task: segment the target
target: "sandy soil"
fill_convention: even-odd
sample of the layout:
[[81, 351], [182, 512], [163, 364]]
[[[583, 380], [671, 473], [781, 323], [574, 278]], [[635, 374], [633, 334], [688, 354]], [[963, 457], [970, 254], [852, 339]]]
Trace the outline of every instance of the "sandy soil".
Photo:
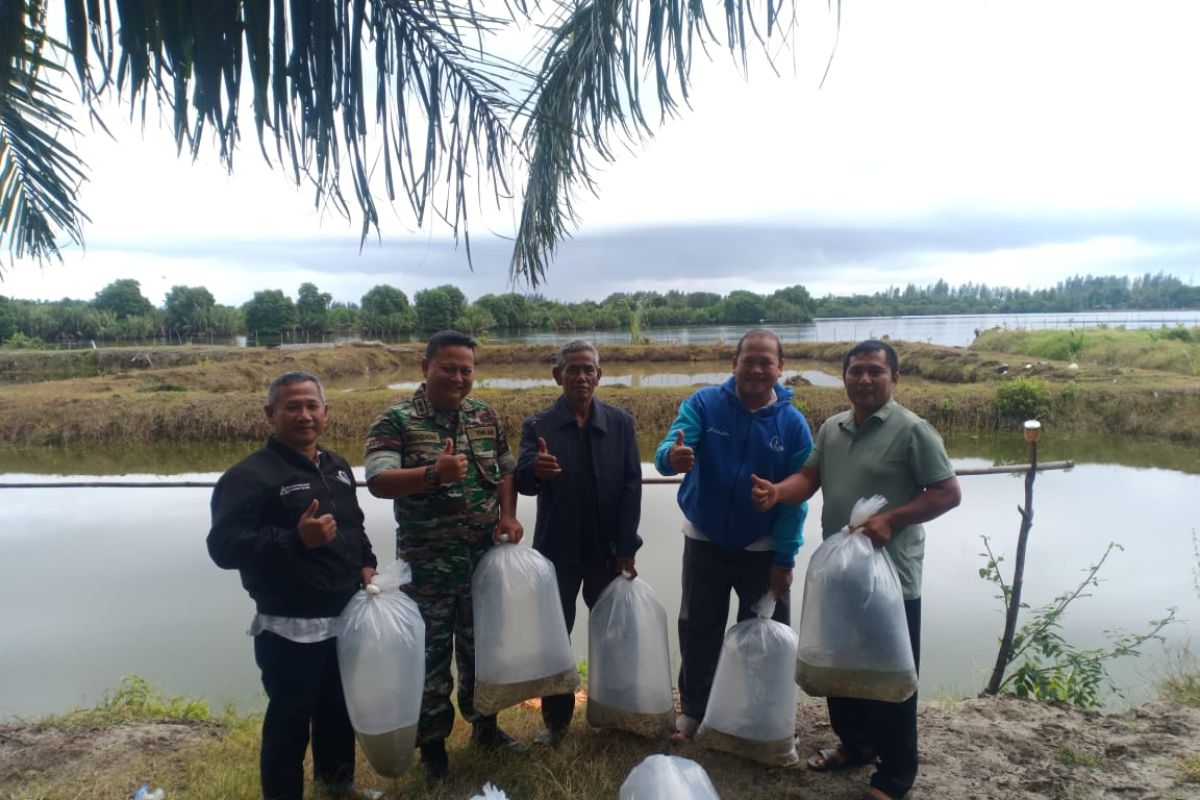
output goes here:
[[[1200, 799], [1195, 765], [1200, 764], [1200, 709], [1157, 703], [1110, 716], [1060, 705], [1002, 698], [922, 703], [920, 715], [922, 767], [912, 800], [967, 798], [974, 800], [1173, 800]], [[0, 725], [0, 785], [18, 786], [36, 781], [39, 776], [67, 772], [86, 776], [138, 752], [169, 751], [199, 738], [218, 735], [217, 728], [204, 724], [154, 724], [126, 725], [84, 732], [39, 731], [26, 725]], [[834, 774], [818, 774], [804, 770], [770, 771], [774, 779], [742, 759], [720, 757], [723, 798], [821, 798], [825, 800], [858, 800], [870, 775], [867, 768]], [[809, 703], [799, 707], [799, 748], [802, 758], [834, 742], [823, 704]], [[685, 745], [674, 752], [715, 764], [694, 745]], [[1191, 773], [1184, 765], [1191, 758]]]
[[128, 760], [130, 756], [170, 752], [194, 740], [221, 735], [216, 725], [201, 722], [191, 723], [147, 723], [125, 724], [85, 730], [67, 731], [51, 728], [40, 730], [29, 724], [0, 724], [0, 787], [33, 783], [50, 776], [65, 778], [74, 776], [85, 777], [111, 768], [112, 764]]
[[[974, 800], [1097, 800], [1104, 798], [1135, 800], [1200, 798], [1200, 783], [1189, 782], [1183, 760], [1200, 758], [1200, 709], [1163, 704], [1149, 705], [1115, 715], [1103, 715], [1055, 703], [1035, 703], [1012, 698], [923, 703], [919, 714], [921, 770], [910, 798], [970, 798]], [[870, 774], [868, 769], [830, 775], [809, 773], [803, 796], [838, 800], [858, 798]], [[802, 705], [799, 742], [802, 757], [835, 743], [823, 705]]]

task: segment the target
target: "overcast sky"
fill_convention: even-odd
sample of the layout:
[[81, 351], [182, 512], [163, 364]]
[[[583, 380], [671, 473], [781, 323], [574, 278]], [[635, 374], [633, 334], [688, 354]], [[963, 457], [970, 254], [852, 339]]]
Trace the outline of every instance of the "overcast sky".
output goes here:
[[[580, 198], [581, 226], [562, 248], [541, 292], [559, 300], [601, 299], [611, 292], [642, 289], [764, 292], [800, 282], [814, 294], [870, 292], [905, 283], [968, 282], [1039, 288], [1075, 274], [1135, 274], [1164, 271], [1194, 282], [1200, 275], [1200, 106], [1195, 101], [1200, 73], [1200, 2], [860, 1], [843, 5], [840, 41], [825, 86], [819, 86], [834, 41], [835, 23], [825, 0], [797, 0], [800, 22], [794, 47], [780, 56], [780, 77], [758, 60], [746, 80], [719, 49], [715, 63], [697, 63], [691, 110], [665, 123], [650, 144], [631, 148], [599, 173], [598, 194]], [[440, 227], [417, 230], [400, 208], [382, 213], [382, 238], [358, 250], [358, 222], [313, 209], [311, 194], [263, 165], [251, 133], [243, 143], [232, 178], [211, 158], [178, 160], [168, 133], [123, 124], [127, 107], [105, 117], [118, 140], [89, 135], [79, 143], [92, 171], [81, 200], [90, 216], [86, 251], [68, 250], [64, 265], [17, 263], [6, 268], [0, 294], [26, 298], [85, 298], [116, 278], [135, 277], [156, 304], [173, 284], [206, 285], [221, 303], [242, 304], [257, 289], [294, 289], [309, 280], [341, 301], [356, 301], [376, 283], [390, 283], [410, 293], [449, 281], [469, 297], [510, 290], [507, 269], [515, 207], [478, 209], [472, 229], [474, 272]]]

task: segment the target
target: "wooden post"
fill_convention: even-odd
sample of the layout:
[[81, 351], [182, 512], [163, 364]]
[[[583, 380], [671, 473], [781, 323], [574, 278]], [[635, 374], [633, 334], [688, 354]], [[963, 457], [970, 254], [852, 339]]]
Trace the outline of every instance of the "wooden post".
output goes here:
[[1028, 446], [1028, 456], [1029, 468], [1026, 473], [1024, 487], [1025, 491], [1024, 506], [1017, 506], [1022, 519], [1019, 533], [1011, 591], [1007, 601], [1005, 627], [993, 672], [984, 692], [993, 696], [998, 693], [1010, 658], [1020, 607], [1026, 551], [1029, 535], [1033, 522], [1033, 486], [1037, 471], [1037, 446], [1041, 424], [1035, 420], [1029, 420], [1024, 423], [1024, 433]]

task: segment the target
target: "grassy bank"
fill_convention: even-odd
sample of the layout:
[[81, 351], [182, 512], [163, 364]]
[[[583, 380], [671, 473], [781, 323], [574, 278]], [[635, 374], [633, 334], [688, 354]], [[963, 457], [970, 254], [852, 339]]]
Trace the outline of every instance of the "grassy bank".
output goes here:
[[1153, 329], [1094, 328], [1069, 330], [1015, 330], [993, 329], [980, 335], [970, 347], [975, 350], [1012, 353], [1037, 358], [1050, 359], [1098, 368], [1129, 367], [1166, 371], [1193, 377], [1200, 375], [1200, 329], [1178, 326]]
[[[1108, 717], [1063, 705], [1001, 698], [921, 703], [922, 765], [918, 790], [922, 797], [1001, 797], [1029, 800], [1048, 797], [1124, 798], [1130, 786], [1143, 787], [1139, 797], [1191, 798], [1200, 780], [1200, 713], [1194, 693]], [[261, 716], [211, 712], [203, 702], [158, 696], [137, 679], [126, 679], [124, 686], [96, 707], [33, 722], [0, 724], [0, 799], [58, 800], [97, 797], [128, 798], [143, 782], [163, 789], [170, 800], [254, 800], [260, 796], [257, 762]], [[868, 775], [861, 769], [838, 775], [769, 768], [692, 744], [681, 746], [588, 728], [582, 706], [563, 747], [519, 756], [483, 752], [468, 743], [468, 727], [460, 721], [449, 743], [451, 779], [433, 790], [426, 789], [419, 763], [397, 782], [378, 778], [361, 756], [356, 770], [359, 784], [388, 791], [391, 798], [423, 797], [429, 800], [465, 800], [490, 781], [503, 789], [511, 800], [613, 800], [631, 769], [652, 752], [669, 752], [695, 760], [707, 771], [722, 798], [779, 800], [806, 797], [851, 800], [860, 796]], [[803, 756], [833, 741], [823, 702], [809, 700], [797, 708], [798, 749]], [[522, 705], [502, 713], [502, 725], [527, 743], [541, 726], [539, 713]], [[1058, 743], [1049, 747], [1037, 744], [1049, 729]]]
[[[419, 352], [388, 347], [343, 347], [277, 351], [223, 349], [220, 360], [137, 368], [92, 377], [25, 383], [0, 387], [0, 443], [15, 447], [54, 445], [110, 445], [255, 441], [268, 432], [261, 411], [263, 389], [272, 376], [289, 369], [304, 369], [331, 382], [329, 437], [342, 441], [360, 442], [374, 417], [398, 397], [387, 385], [400, 373], [412, 374]], [[1081, 365], [1072, 371], [1065, 363], [1038, 359], [1026, 368], [1021, 356], [978, 350], [900, 344], [903, 373], [923, 380], [900, 383], [896, 397], [947, 434], [1006, 430], [1034, 415], [1058, 430], [1200, 442], [1200, 391], [1190, 377], [1129, 367]], [[652, 436], [665, 429], [692, 388], [602, 388], [601, 397], [632, 412], [643, 435]], [[604, 364], [637, 358], [675, 363], [697, 361], [719, 371], [733, 350], [728, 345], [694, 347], [615, 347], [602, 350]], [[556, 399], [559, 390], [552, 387], [513, 390], [481, 389], [474, 394], [497, 408], [514, 438], [524, 416]], [[479, 375], [487, 375], [488, 365], [535, 359], [531, 375], [548, 371], [551, 348], [515, 346], [480, 348]], [[797, 402], [815, 427], [847, 405], [841, 388], [798, 387]], [[788, 358], [828, 363], [835, 373], [845, 344], [807, 343], [788, 347]]]
[[[423, 353], [423, 345], [362, 345], [300, 346], [277, 349], [190, 345], [170, 347], [126, 347], [64, 351], [0, 351], [0, 384], [17, 384], [130, 374], [161, 375], [165, 384], [178, 369], [184, 377], [194, 373], [187, 367], [199, 367], [219, 381], [257, 380], [259, 384], [291, 365], [302, 364], [329, 379], [344, 375], [393, 373], [415, 367]], [[989, 356], [954, 348], [896, 342], [907, 373], [956, 382], [988, 378], [996, 362]], [[688, 345], [601, 345], [602, 363], [730, 362], [737, 342]], [[477, 348], [478, 367], [485, 372], [489, 365], [523, 364], [551, 366], [556, 348], [546, 345], [484, 345]], [[785, 358], [839, 363], [848, 346], [846, 342], [803, 342], [785, 344]], [[236, 362], [236, 370], [220, 367]]]

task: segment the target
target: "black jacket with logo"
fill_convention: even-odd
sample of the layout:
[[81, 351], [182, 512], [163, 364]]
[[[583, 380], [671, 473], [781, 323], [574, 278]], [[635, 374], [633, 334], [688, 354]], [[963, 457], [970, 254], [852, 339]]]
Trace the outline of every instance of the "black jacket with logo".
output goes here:
[[[363, 525], [364, 516], [357, 502], [355, 478], [348, 463], [334, 453], [319, 450], [319, 465], [271, 437], [264, 446], [228, 470], [218, 481], [211, 500], [212, 526], [207, 538], [208, 553], [219, 567], [239, 570], [243, 585], [255, 601], [258, 612], [270, 615], [306, 618], [337, 616], [361, 583], [361, 568], [377, 564]], [[316, 515], [333, 514], [338, 532], [329, 543], [312, 549], [303, 545], [297, 523], [314, 498], [320, 502]]]

